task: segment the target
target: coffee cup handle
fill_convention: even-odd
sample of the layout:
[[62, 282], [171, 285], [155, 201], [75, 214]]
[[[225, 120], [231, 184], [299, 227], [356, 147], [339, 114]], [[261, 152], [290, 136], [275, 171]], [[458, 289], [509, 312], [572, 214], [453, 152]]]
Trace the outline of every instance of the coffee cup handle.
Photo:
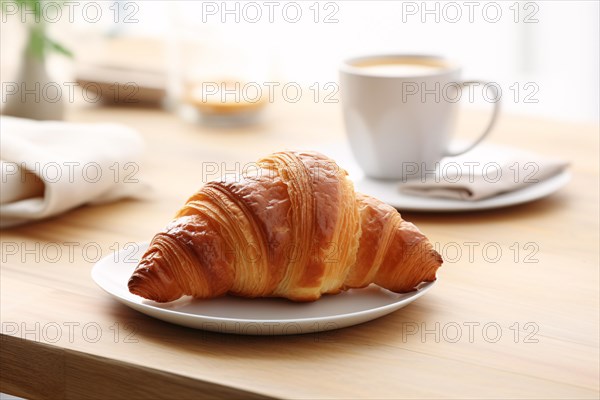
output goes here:
[[[486, 127], [480, 136], [472, 143], [464, 149], [458, 151], [454, 151], [446, 150], [445, 156], [457, 156], [465, 153], [471, 150], [475, 147], [488, 136], [491, 131], [496, 123], [499, 112], [500, 106], [500, 95], [498, 89], [495, 85], [489, 85], [489, 87], [493, 88], [495, 101], [494, 104], [491, 117]], [[463, 87], [473, 84], [481, 84], [485, 85], [489, 83], [489, 82], [477, 80], [472, 80], [470, 81], [466, 81], [460, 82], [460, 86]]]

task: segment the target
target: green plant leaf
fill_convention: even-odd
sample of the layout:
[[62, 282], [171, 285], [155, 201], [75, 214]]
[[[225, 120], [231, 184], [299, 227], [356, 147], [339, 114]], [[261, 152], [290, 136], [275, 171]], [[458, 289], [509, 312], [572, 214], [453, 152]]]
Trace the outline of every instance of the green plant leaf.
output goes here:
[[26, 0], [25, 3], [27, 4], [27, 8], [28, 10], [32, 10], [34, 11], [35, 19], [36, 23], [43, 23], [41, 1], [37, 0]]
[[46, 39], [44, 29], [36, 25], [31, 27], [29, 31], [29, 39], [27, 45], [27, 51], [36, 58], [43, 59], [45, 55]]
[[[36, 23], [29, 23], [29, 37], [26, 46], [26, 51], [33, 56], [43, 61], [47, 51], [53, 51], [69, 57], [73, 57], [73, 53], [62, 45], [47, 36], [46, 34], [44, 21], [42, 17], [42, 8], [40, 0], [0, 0], [1, 4], [0, 10], [5, 14], [8, 10], [8, 4], [17, 5], [22, 13], [22, 9], [33, 10]], [[62, 0], [57, 3], [62, 3]]]
[[[47, 51], [53, 51], [69, 57], [73, 57], [73, 53], [62, 45], [50, 38], [46, 35], [45, 24], [42, 14], [42, 7], [41, 0], [0, 0], [1, 4], [0, 10], [4, 13], [7, 13], [9, 4], [15, 5], [19, 8], [19, 12], [23, 12], [23, 10], [34, 11], [35, 23], [28, 22], [29, 37], [26, 46], [26, 51], [33, 56], [43, 61]], [[62, 4], [64, 1], [54, 1], [58, 4]]]
[[46, 38], [46, 42], [48, 46], [50, 49], [68, 57], [73, 57], [73, 53], [68, 49], [63, 46], [57, 42], [47, 37]]

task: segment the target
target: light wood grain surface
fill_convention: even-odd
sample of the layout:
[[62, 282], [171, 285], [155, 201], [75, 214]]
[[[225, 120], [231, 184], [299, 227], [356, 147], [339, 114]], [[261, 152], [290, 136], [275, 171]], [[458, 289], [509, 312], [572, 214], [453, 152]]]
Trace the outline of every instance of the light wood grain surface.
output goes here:
[[[504, 115], [490, 140], [565, 158], [572, 162], [573, 181], [557, 194], [533, 203], [505, 209], [463, 214], [403, 213], [404, 218], [416, 223], [438, 247], [447, 260], [439, 272], [440, 281], [430, 293], [399, 312], [365, 324], [326, 333], [279, 337], [251, 337], [211, 333], [176, 326], [147, 317], [115, 301], [94, 284], [89, 275], [99, 248], [103, 256], [128, 243], [149, 240], [172, 216], [189, 194], [201, 186], [201, 163], [209, 161], [230, 163], [250, 161], [273, 150], [333, 143], [344, 139], [339, 105], [302, 103], [271, 105], [261, 125], [229, 131], [192, 126], [165, 112], [140, 108], [72, 108], [70, 121], [115, 121], [137, 128], [146, 138], [147, 150], [139, 175], [153, 184], [156, 193], [151, 201], [125, 201], [99, 206], [84, 206], [58, 218], [2, 231], [0, 391], [31, 398], [345, 398], [599, 398], [599, 127]], [[485, 114], [467, 113], [460, 118], [463, 131], [474, 131], [485, 122]], [[19, 245], [16, 255], [8, 246]], [[57, 258], [56, 247], [63, 249]]]

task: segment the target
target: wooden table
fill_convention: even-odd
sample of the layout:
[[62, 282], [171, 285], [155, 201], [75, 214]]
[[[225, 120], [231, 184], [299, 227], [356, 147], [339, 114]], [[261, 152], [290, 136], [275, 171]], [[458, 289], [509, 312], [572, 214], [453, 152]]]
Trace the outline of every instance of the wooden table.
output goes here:
[[[339, 105], [305, 103], [272, 105], [262, 125], [229, 131], [192, 126], [164, 112], [139, 108], [73, 108], [68, 119], [76, 121], [118, 121], [139, 129], [147, 141], [147, 152], [139, 175], [153, 184], [157, 194], [151, 202], [123, 201], [103, 206], [83, 207], [55, 219], [2, 231], [1, 304], [1, 392], [33, 398], [278, 398], [599, 398], [599, 134], [598, 127], [504, 115], [490, 141], [517, 145], [544, 154], [560, 156], [572, 161], [573, 181], [558, 193], [540, 201], [507, 209], [461, 214], [432, 214], [404, 213], [404, 218], [414, 222], [438, 245], [446, 259], [438, 284], [428, 295], [400, 311], [366, 324], [325, 333], [282, 337], [252, 337], [212, 333], [175, 326], [147, 317], [117, 302], [95, 285], [89, 275], [99, 247], [103, 256], [128, 243], [148, 240], [168, 221], [184, 200], [202, 184], [199, 166], [202, 161], [250, 161], [272, 150], [336, 142], [344, 138]], [[473, 112], [462, 117], [461, 125], [474, 132], [485, 116]], [[9, 244], [18, 244], [20, 252], [6, 251]], [[63, 250], [56, 258], [56, 245]]]

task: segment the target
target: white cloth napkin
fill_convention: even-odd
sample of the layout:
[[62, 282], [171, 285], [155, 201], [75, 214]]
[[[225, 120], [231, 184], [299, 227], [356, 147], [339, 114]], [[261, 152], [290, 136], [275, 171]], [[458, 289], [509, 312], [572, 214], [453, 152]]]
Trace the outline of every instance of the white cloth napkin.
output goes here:
[[489, 198], [500, 194], [517, 190], [527, 186], [535, 184], [558, 174], [568, 166], [568, 162], [562, 160], [546, 157], [518, 149], [497, 145], [483, 144], [460, 156], [443, 158], [438, 164], [434, 172], [427, 174], [422, 178], [408, 180], [400, 185], [400, 190], [406, 194], [473, 201]]
[[[0, 116], [0, 156], [2, 171], [0, 206], [0, 227], [7, 227], [53, 216], [87, 203], [103, 203], [126, 197], [137, 198], [147, 198], [151, 188], [140, 179], [139, 161], [144, 143], [138, 133], [125, 126], [114, 124], [90, 124], [32, 120]], [[39, 178], [32, 177], [31, 172]]]

